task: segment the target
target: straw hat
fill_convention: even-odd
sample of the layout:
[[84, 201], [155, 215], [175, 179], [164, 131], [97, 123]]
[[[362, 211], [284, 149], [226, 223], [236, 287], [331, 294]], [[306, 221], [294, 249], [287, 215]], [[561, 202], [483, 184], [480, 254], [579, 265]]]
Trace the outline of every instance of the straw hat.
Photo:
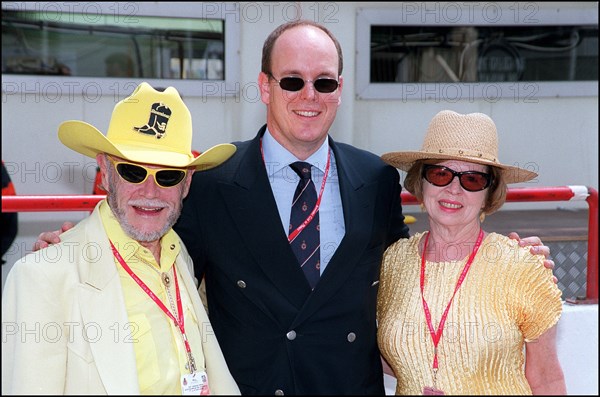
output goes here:
[[106, 137], [94, 126], [82, 121], [72, 120], [64, 122], [59, 126], [58, 137], [63, 144], [80, 153], [93, 158], [99, 153], [107, 153], [134, 162], [174, 167], [194, 167], [200, 170], [206, 170], [217, 166], [231, 157], [236, 150], [233, 144], [219, 144], [205, 151], [196, 158], [192, 152], [192, 120], [190, 112], [175, 88], [169, 87], [162, 92], [156, 90], [143, 81], [130, 96], [115, 105]]
[[420, 151], [392, 152], [381, 155], [385, 162], [401, 170], [408, 171], [416, 160], [457, 160], [487, 165], [499, 168], [506, 183], [515, 183], [528, 181], [538, 176], [536, 173], [521, 168], [500, 163], [498, 156], [498, 140], [496, 127], [492, 119], [487, 115], [480, 113], [461, 114], [448, 110], [444, 110], [435, 115], [429, 125], [422, 147]]

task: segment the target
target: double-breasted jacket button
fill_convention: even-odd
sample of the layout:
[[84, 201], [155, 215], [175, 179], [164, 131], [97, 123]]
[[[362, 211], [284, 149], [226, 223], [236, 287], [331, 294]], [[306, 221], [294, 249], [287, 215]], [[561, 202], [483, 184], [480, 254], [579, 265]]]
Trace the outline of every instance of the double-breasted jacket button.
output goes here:
[[279, 389], [278, 388], [275, 392], [275, 395], [279, 396], [283, 396], [284, 394], [283, 390]]
[[237, 283], [238, 287], [244, 289], [242, 288], [246, 288], [246, 283], [242, 280], [238, 280]]
[[353, 342], [356, 340], [356, 334], [354, 332], [350, 332], [347, 336], [347, 338], [348, 342], [352, 343]]
[[290, 340], [290, 341], [295, 339], [297, 335], [295, 331], [293, 330], [289, 331], [286, 335], [287, 339]]

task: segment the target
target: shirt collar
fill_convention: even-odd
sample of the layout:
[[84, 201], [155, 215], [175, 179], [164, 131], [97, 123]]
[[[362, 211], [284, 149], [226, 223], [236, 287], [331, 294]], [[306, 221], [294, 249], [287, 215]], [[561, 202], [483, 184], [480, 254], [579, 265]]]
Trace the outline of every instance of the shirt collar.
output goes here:
[[[271, 176], [293, 163], [300, 160], [287, 150], [278, 142], [275, 139], [267, 128], [262, 138], [262, 149], [268, 175]], [[305, 161], [317, 168], [323, 173], [325, 172], [329, 147], [329, 140], [325, 138], [325, 140], [318, 150], [307, 159]]]

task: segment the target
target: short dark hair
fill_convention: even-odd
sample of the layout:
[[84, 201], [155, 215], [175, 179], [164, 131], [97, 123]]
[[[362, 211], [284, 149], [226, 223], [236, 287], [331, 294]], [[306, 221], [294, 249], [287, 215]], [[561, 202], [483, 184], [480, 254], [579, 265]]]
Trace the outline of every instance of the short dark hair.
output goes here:
[[335, 37], [325, 26], [309, 20], [296, 20], [298, 21], [293, 21], [283, 24], [278, 27], [268, 36], [263, 45], [262, 56], [261, 71], [266, 74], [271, 74], [271, 57], [273, 48], [277, 39], [286, 31], [299, 26], [311, 26], [320, 29], [328, 35], [335, 45], [338, 55], [338, 76], [342, 75], [343, 65], [343, 56], [341, 47], [338, 41]]

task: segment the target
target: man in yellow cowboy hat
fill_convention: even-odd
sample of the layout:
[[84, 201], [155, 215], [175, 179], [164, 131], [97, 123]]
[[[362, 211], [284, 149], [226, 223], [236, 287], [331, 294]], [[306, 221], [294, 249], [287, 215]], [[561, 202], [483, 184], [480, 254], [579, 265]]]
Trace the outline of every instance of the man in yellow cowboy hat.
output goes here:
[[234, 145], [220, 144], [195, 157], [191, 152], [192, 130], [191, 114], [172, 86], [161, 92], [142, 82], [130, 96], [115, 106], [106, 137], [94, 127], [82, 121], [66, 121], [59, 126], [59, 139], [69, 148], [97, 160], [108, 197], [97, 204], [92, 214], [62, 236], [62, 242], [25, 257], [14, 265], [7, 278], [2, 299], [3, 348], [2, 353], [2, 392], [12, 394], [239, 394], [239, 390], [228, 369], [197, 291], [191, 260], [179, 237], [171, 228], [180, 214], [183, 198], [187, 195], [193, 171], [213, 168], [227, 160], [236, 150]]

